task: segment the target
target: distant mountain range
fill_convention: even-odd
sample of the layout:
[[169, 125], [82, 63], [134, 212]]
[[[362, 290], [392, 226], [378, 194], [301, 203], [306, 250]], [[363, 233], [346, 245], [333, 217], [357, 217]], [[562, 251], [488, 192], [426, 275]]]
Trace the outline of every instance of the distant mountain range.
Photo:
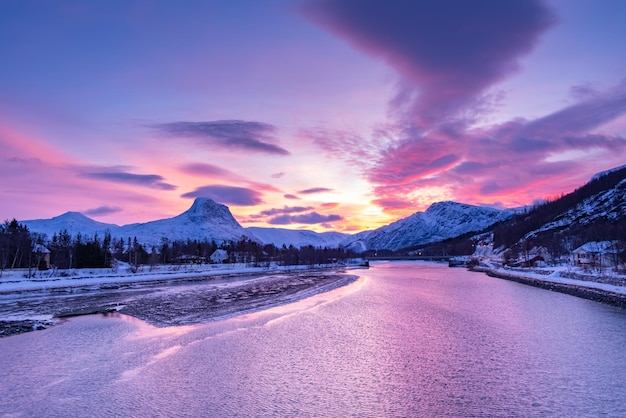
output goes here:
[[148, 247], [161, 245], [164, 238], [170, 241], [183, 240], [216, 241], [216, 243], [233, 240], [238, 242], [243, 236], [259, 241], [235, 220], [227, 206], [219, 204], [210, 199], [204, 198], [198, 198], [188, 210], [177, 216], [171, 218], [142, 223], [131, 224], [123, 226], [98, 222], [91, 219], [77, 212], [69, 212], [51, 219], [21, 221], [31, 232], [44, 233], [50, 238], [61, 230], [67, 230], [70, 235], [75, 236], [79, 233], [87, 237], [92, 237], [97, 233], [102, 237], [106, 233], [110, 233], [113, 238], [136, 238], [142, 244]]
[[380, 228], [351, 235], [334, 232], [319, 233], [312, 231], [275, 228], [242, 227], [235, 219], [228, 208], [207, 198], [197, 198], [190, 209], [172, 218], [121, 226], [98, 222], [76, 212], [69, 212], [51, 219], [21, 221], [31, 232], [44, 233], [50, 238], [55, 233], [66, 229], [73, 237], [79, 233], [87, 237], [109, 233], [115, 238], [137, 238], [139, 242], [148, 247], [160, 245], [165, 238], [170, 241], [205, 240], [218, 242], [237, 241], [244, 237], [261, 243], [299, 247], [309, 245], [317, 247], [344, 247], [360, 252], [368, 250], [385, 250], [396, 251], [448, 240], [475, 232], [494, 231], [494, 245], [510, 246], [522, 239], [553, 240], [555, 236], [570, 236], [578, 234], [583, 241], [583, 232], [589, 236], [590, 227], [600, 240], [607, 234], [623, 239], [626, 217], [626, 165], [596, 175], [585, 185], [575, 191], [556, 200], [516, 214], [519, 210], [501, 210], [453, 202], [440, 202], [432, 204], [425, 212], [419, 212]]
[[245, 237], [264, 244], [270, 244], [300, 247], [310, 245], [317, 247], [347, 247], [359, 252], [371, 249], [383, 249], [394, 250], [457, 236], [468, 231], [478, 231], [510, 216], [510, 212], [452, 202], [435, 203], [425, 212], [420, 212], [378, 229], [351, 235], [335, 232], [318, 233], [310, 230], [293, 230], [278, 228], [242, 227], [235, 219], [228, 208], [207, 198], [197, 198], [190, 209], [175, 217], [144, 223], [139, 223], [122, 226], [98, 222], [78, 212], [69, 212], [51, 219], [30, 220], [20, 221], [33, 232], [46, 234], [49, 238], [65, 229], [72, 237], [80, 233], [86, 237], [92, 237], [96, 234], [102, 237], [106, 233], [110, 233], [113, 238], [136, 238], [139, 242], [148, 247], [160, 245], [165, 238], [170, 241], [183, 240], [214, 241], [218, 243], [226, 241], [237, 241]]
[[282, 247], [284, 245], [288, 247], [292, 245], [297, 248], [310, 245], [317, 247], [323, 247], [336, 248], [350, 235], [337, 232], [329, 232], [319, 233], [308, 230], [294, 230], [279, 228], [250, 227], [246, 230], [265, 244], [273, 244], [278, 247]]
[[96, 234], [102, 237], [109, 232], [113, 238], [137, 238], [138, 242], [147, 247], [160, 246], [165, 238], [170, 241], [205, 240], [220, 243], [227, 241], [238, 241], [243, 237], [265, 244], [273, 244], [279, 247], [283, 245], [299, 247], [309, 245], [317, 247], [336, 247], [349, 235], [336, 232], [319, 233], [306, 230], [294, 230], [275, 228], [243, 228], [235, 219], [227, 206], [219, 204], [208, 198], [197, 198], [188, 210], [175, 217], [143, 223], [138, 223], [121, 226], [96, 221], [78, 212], [68, 212], [50, 219], [26, 220], [20, 222], [28, 227], [30, 231], [47, 235], [49, 239], [56, 233], [65, 230], [72, 236], [80, 234], [85, 237], [92, 237]]
[[510, 218], [514, 212], [510, 210], [501, 210], [485, 207], [481, 207], [449, 201], [434, 203], [424, 212], [419, 212], [372, 231], [366, 231], [355, 234], [342, 242], [343, 246], [359, 252], [370, 250], [380, 250], [384, 249], [394, 251], [455, 237], [469, 232], [480, 231], [498, 222]]

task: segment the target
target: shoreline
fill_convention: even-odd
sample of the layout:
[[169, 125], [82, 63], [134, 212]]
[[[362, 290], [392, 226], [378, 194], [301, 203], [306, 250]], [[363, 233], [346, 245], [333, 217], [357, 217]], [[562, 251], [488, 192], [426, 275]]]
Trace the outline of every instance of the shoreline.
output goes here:
[[209, 264], [205, 265], [190, 265], [164, 266], [160, 265], [153, 269], [133, 272], [126, 268], [117, 271], [110, 268], [98, 269], [79, 269], [64, 271], [57, 275], [49, 275], [45, 272], [30, 278], [21, 277], [22, 269], [5, 271], [4, 276], [0, 278], [0, 296], [14, 294], [40, 292], [87, 288], [100, 288], [105, 289], [131, 286], [157, 284], [161, 282], [174, 283], [188, 281], [202, 281], [209, 278], [246, 277], [254, 275], [289, 274], [308, 271], [310, 272], [343, 269], [364, 268], [358, 264], [299, 265], [260, 267], [252, 267], [245, 264], [234, 264], [222, 265]]
[[[562, 280], [560, 281], [548, 280], [536, 277], [532, 277], [522, 272], [505, 272], [487, 267], [478, 266], [469, 268], [470, 271], [483, 273], [489, 276], [519, 283], [586, 299], [616, 307], [626, 309], [626, 287], [622, 292], [591, 285], [593, 282], [585, 283], [584, 281], [571, 279], [566, 282]], [[574, 281], [578, 283], [571, 283]]]
[[346, 273], [348, 269], [359, 268], [355, 266], [331, 266], [325, 267], [267, 270], [260, 271], [254, 270], [231, 272], [222, 270], [220, 274], [207, 274], [198, 272], [191, 275], [186, 274], [181, 277], [152, 278], [151, 280], [119, 281], [115, 283], [86, 284], [70, 287], [22, 290], [0, 293], [0, 338], [43, 329], [59, 324], [65, 319], [81, 315], [120, 313], [132, 316], [159, 327], [200, 324], [224, 319], [294, 302], [353, 283], [358, 276]]

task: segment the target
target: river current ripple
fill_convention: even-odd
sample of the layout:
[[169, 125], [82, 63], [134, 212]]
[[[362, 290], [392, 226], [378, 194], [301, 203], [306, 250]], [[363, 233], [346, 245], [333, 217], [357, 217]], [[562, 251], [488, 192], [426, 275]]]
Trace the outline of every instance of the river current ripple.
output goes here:
[[46, 330], [0, 339], [0, 416], [317, 416], [321, 417], [498, 416], [626, 416], [626, 311], [594, 302], [440, 265], [398, 262], [374, 264], [371, 269], [357, 272], [362, 277], [352, 284], [287, 305], [211, 323], [157, 328], [135, 318], [118, 314], [78, 317]]

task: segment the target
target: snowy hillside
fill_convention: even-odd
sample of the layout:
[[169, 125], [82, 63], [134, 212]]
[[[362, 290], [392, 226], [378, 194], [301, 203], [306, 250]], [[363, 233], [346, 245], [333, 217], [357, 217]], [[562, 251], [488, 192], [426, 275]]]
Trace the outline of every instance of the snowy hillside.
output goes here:
[[77, 212], [69, 212], [63, 215], [47, 220], [29, 220], [20, 222], [27, 226], [31, 232], [44, 233], [50, 238], [53, 234], [65, 229], [73, 236], [80, 232], [83, 236], [92, 237], [96, 232], [102, 237], [106, 231], [110, 232], [113, 238], [135, 238], [146, 247], [161, 245], [163, 237], [173, 241], [180, 240], [184, 241], [188, 239], [201, 241], [206, 240], [218, 243], [231, 240], [238, 242], [244, 235], [254, 239], [234, 218], [227, 207], [205, 198], [197, 198], [190, 209], [175, 217], [144, 223], [131, 224], [120, 227], [116, 225], [97, 222]]
[[322, 247], [335, 248], [339, 246], [340, 242], [346, 239], [349, 235], [336, 232], [329, 232], [319, 233], [307, 230], [294, 230], [279, 228], [272, 228], [250, 227], [247, 230], [260, 240], [263, 244], [273, 244], [279, 248], [284, 245], [288, 247], [292, 245], [297, 248], [304, 246], [311, 245], [315, 247]]
[[617, 167], [607, 170], [597, 173], [593, 176], [592, 177], [589, 182], [591, 182], [607, 175], [626, 169], [626, 165], [622, 165], [622, 166]]
[[20, 221], [20, 223], [26, 225], [30, 231], [46, 235], [50, 240], [54, 234], [66, 229], [70, 235], [75, 236], [79, 233], [86, 237], [93, 237], [96, 233], [102, 238], [107, 231], [113, 235], [118, 232], [121, 228], [117, 225], [98, 222], [78, 212], [68, 212], [50, 219], [44, 219]]
[[552, 231], [561, 231], [581, 225], [591, 224], [597, 222], [606, 222], [613, 223], [626, 217], [626, 178], [610, 189], [592, 196], [585, 199], [568, 210], [555, 217], [554, 220], [527, 234], [526, 238], [534, 237], [541, 233]]
[[121, 227], [119, 234], [124, 237], [137, 237], [138, 241], [147, 246], [160, 245], [164, 237], [170, 241], [183, 240], [214, 241], [219, 244], [224, 241], [239, 241], [242, 237], [251, 235], [235, 220], [227, 206], [219, 204], [208, 198], [197, 198], [190, 209], [175, 217], [145, 223], [133, 224]]
[[404, 248], [420, 245], [455, 237], [469, 232], [482, 230], [497, 222], [507, 219], [511, 216], [513, 212], [453, 202], [439, 202], [432, 205], [424, 212], [419, 212], [388, 225], [372, 231], [367, 231], [356, 234], [343, 241], [342, 245], [357, 251], [376, 249], [398, 250]]
[[595, 174], [589, 182], [572, 192], [552, 201], [548, 201], [512, 218], [509, 222], [501, 224], [494, 228], [494, 248], [513, 248], [530, 241], [536, 246], [543, 246], [552, 250], [555, 254], [564, 255], [570, 247], [575, 248], [589, 241], [610, 240], [624, 240], [626, 228], [626, 165]]

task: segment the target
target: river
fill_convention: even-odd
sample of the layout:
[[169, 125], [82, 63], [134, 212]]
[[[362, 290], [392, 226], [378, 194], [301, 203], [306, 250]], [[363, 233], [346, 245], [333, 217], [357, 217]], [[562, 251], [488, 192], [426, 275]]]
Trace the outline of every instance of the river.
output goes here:
[[75, 317], [49, 329], [0, 339], [0, 416], [198, 416], [223, 417], [249, 416], [366, 417], [510, 416], [626, 416], [626, 311], [578, 298], [440, 265], [415, 262], [382, 262], [357, 272], [361, 277], [354, 283], [298, 302], [224, 320], [195, 325], [158, 328], [129, 316], [117, 314]]

